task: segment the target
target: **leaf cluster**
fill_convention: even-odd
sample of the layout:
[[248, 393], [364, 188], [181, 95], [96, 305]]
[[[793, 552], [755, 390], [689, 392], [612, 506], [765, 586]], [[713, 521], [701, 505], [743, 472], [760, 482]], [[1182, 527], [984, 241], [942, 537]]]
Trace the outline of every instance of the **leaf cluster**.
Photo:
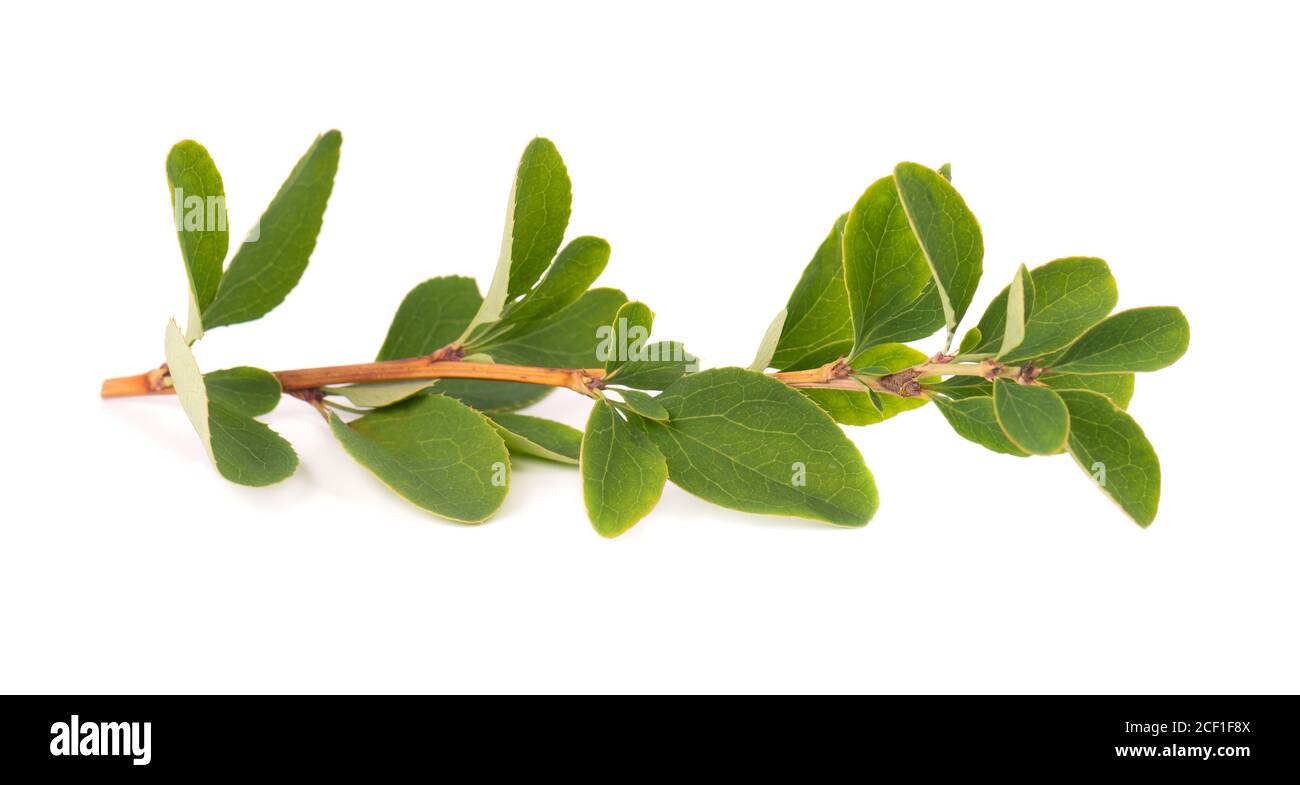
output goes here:
[[[821, 242], [749, 366], [701, 370], [680, 341], [651, 339], [654, 311], [613, 288], [592, 288], [611, 257], [607, 241], [586, 234], [566, 240], [573, 194], [565, 163], [552, 143], [539, 137], [525, 148], [510, 187], [500, 252], [485, 292], [468, 276], [440, 276], [419, 283], [400, 301], [375, 361], [417, 358], [571, 370], [574, 387], [594, 400], [584, 431], [517, 411], [545, 397], [552, 387], [511, 381], [442, 378], [339, 384], [300, 395], [318, 407], [345, 451], [403, 498], [449, 520], [474, 524], [490, 518], [506, 498], [512, 459], [522, 457], [578, 466], [591, 526], [607, 538], [624, 533], [655, 507], [668, 481], [709, 502], [745, 512], [806, 518], [848, 528], [867, 524], [879, 506], [875, 480], [840, 425], [874, 425], [932, 402], [958, 435], [997, 453], [1020, 457], [1068, 453], [1107, 495], [1142, 526], [1154, 520], [1159, 497], [1160, 465], [1142, 430], [1127, 412], [1136, 373], [1160, 370], [1188, 348], [1188, 323], [1176, 307], [1147, 307], [1112, 313], [1119, 297], [1110, 269], [1100, 258], [1070, 257], [1019, 269], [953, 349], [953, 343], [982, 278], [984, 247], [980, 225], [951, 182], [950, 170], [906, 162], [870, 185]], [[298, 458], [285, 440], [256, 418], [272, 410], [282, 393], [276, 375], [247, 366], [201, 374], [190, 347], [208, 329], [259, 318], [280, 303], [301, 277], [316, 241], [338, 163], [340, 136], [332, 130], [313, 143], [227, 266], [225, 227], [176, 221], [190, 295], [190, 326], [168, 325], [165, 345], [170, 381], [221, 476], [248, 485], [271, 484], [292, 474]], [[174, 192], [224, 204], [222, 178], [204, 147], [183, 141], [168, 155], [167, 174]], [[942, 331], [945, 343], [933, 358], [910, 345]]]

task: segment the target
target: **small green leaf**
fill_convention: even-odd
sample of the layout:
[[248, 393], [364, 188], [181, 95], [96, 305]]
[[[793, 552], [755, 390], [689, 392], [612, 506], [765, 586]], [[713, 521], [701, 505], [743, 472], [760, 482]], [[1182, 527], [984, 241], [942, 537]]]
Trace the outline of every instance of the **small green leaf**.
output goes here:
[[934, 399], [936, 406], [956, 433], [966, 439], [995, 452], [1021, 457], [1029, 455], [1011, 442], [997, 421], [991, 396], [975, 395], [958, 399], [947, 399], [939, 396]]
[[[1033, 284], [1033, 309], [1026, 309], [1027, 316], [1024, 339], [1014, 351], [999, 359], [1008, 364], [1016, 364], [1046, 356], [1070, 343], [1109, 313], [1117, 301], [1117, 290], [1114, 279], [1104, 261], [1092, 258], [1071, 257], [1052, 261], [1030, 271]], [[996, 353], [1001, 345], [1006, 319], [1007, 298], [1010, 287], [1006, 287], [990, 304], [980, 321], [981, 343], [972, 353]]]
[[1084, 390], [1094, 392], [1105, 396], [1121, 409], [1126, 409], [1133, 396], [1135, 379], [1133, 373], [1083, 374], [1060, 373], [1050, 369], [1038, 378], [1039, 382], [1058, 391], [1069, 390]]
[[663, 390], [683, 376], [694, 372], [698, 367], [698, 359], [685, 351], [683, 343], [672, 341], [662, 341], [645, 345], [640, 355], [645, 359], [624, 361], [614, 373], [606, 377], [607, 382], [627, 387], [651, 390]]
[[421, 395], [375, 411], [346, 424], [336, 415], [331, 415], [330, 428], [347, 452], [399, 495], [426, 510], [460, 523], [479, 523], [490, 517], [503, 503], [509, 479], [509, 458], [505, 442], [485, 416], [453, 399], [439, 395]]
[[539, 136], [532, 140], [523, 153], [510, 192], [500, 254], [493, 277], [480, 309], [472, 319], [461, 338], [465, 339], [476, 326], [499, 320], [507, 305], [529, 290], [551, 263], [562, 241], [571, 211], [571, 186], [565, 165], [553, 143]]
[[298, 282], [306, 268], [320, 230], [339, 161], [341, 133], [330, 131], [317, 138], [295, 167], [261, 217], [259, 224], [239, 248], [222, 278], [215, 298], [203, 311], [202, 318], [206, 329], [254, 320], [264, 315], [281, 303]]
[[1069, 414], [1059, 395], [1046, 387], [1020, 384], [1006, 379], [999, 379], [995, 382], [992, 400], [997, 421], [1011, 442], [1024, 451], [1033, 454], [1046, 455], [1055, 454], [1063, 449], [1069, 432]]
[[167, 174], [172, 200], [175, 225], [189, 284], [189, 321], [185, 338], [191, 343], [203, 336], [204, 326], [200, 315], [216, 296], [222, 275], [224, 262], [228, 249], [228, 233], [225, 195], [221, 175], [207, 150], [196, 141], [186, 140], [176, 144], [169, 153], [166, 164]]
[[870, 186], [848, 214], [843, 235], [843, 263], [853, 335], [852, 354], [879, 343], [917, 340], [931, 335], [945, 323], [944, 308], [926, 260], [900, 201], [893, 177], [884, 177]]
[[621, 306], [611, 324], [603, 330], [600, 336], [602, 341], [598, 352], [604, 356], [604, 368], [607, 376], [630, 360], [640, 359], [652, 329], [654, 314], [648, 306], [638, 301], [630, 301]]
[[962, 340], [959, 345], [958, 353], [963, 354], [972, 353], [980, 345], [982, 338], [982, 334], [979, 327], [973, 327], [965, 333]]
[[572, 241], [562, 249], [540, 283], [521, 300], [506, 307], [501, 318], [502, 329], [518, 327], [550, 316], [575, 302], [601, 274], [608, 262], [611, 253], [609, 244], [601, 238], [583, 236]]
[[805, 269], [785, 308], [787, 314], [779, 341], [771, 362], [772, 366], [782, 370], [800, 370], [821, 366], [848, 354], [853, 347], [854, 335], [842, 260], [843, 233], [848, 214], [840, 217]]
[[292, 475], [298, 464], [297, 456], [290, 444], [268, 427], [244, 413], [228, 407], [228, 402], [253, 411], [266, 405], [261, 393], [231, 396], [223, 392], [210, 399], [206, 384], [187, 342], [175, 321], [170, 321], [165, 336], [165, 353], [170, 377], [184, 411], [194, 427], [209, 458], [222, 476], [236, 483], [253, 486], [264, 486], [278, 482]]
[[1136, 522], [1143, 527], [1149, 526], [1156, 516], [1160, 493], [1160, 467], [1156, 453], [1139, 426], [1131, 417], [1102, 395], [1082, 390], [1066, 390], [1059, 394], [1070, 411], [1071, 425], [1068, 448], [1077, 463], [1110, 498]]
[[952, 181], [951, 163], [945, 163], [936, 170], [942, 177], [950, 182]]
[[206, 373], [203, 378], [209, 401], [220, 404], [230, 410], [248, 417], [254, 417], [268, 413], [278, 405], [282, 392], [280, 383], [273, 373], [260, 369], [244, 366]]
[[497, 429], [512, 454], [527, 455], [556, 462], [578, 465], [583, 432], [567, 425], [543, 418], [512, 413], [495, 413], [488, 418]]
[[1068, 348], [1052, 368], [1061, 372], [1078, 373], [1146, 372], [1159, 370], [1173, 363], [1185, 353], [1189, 342], [1189, 326], [1182, 312], [1177, 307], [1145, 307], [1117, 313], [1096, 324]]
[[956, 329], [972, 300], [982, 272], [983, 241], [981, 229], [960, 195], [944, 177], [929, 168], [913, 163], [900, 163], [893, 172], [902, 205], [936, 283], [945, 316], [949, 345]]
[[774, 355], [784, 327], [784, 323], [787, 317], [787, 311], [783, 309], [776, 316], [770, 324], [761, 341], [754, 360], [747, 369], [762, 372], [771, 366]]
[[670, 418], [668, 411], [652, 396], [642, 391], [631, 389], [617, 390], [627, 409], [636, 414], [657, 421], [666, 421]]
[[874, 482], [858, 451], [825, 412], [791, 388], [766, 375], [736, 368], [706, 370], [681, 378], [656, 399], [671, 415], [667, 423], [638, 420], [667, 460], [670, 479], [680, 487], [715, 504], [743, 511], [808, 518], [842, 526], [863, 526], [869, 521], [879, 505]]
[[1009, 288], [1002, 341], [997, 356], [1008, 355], [1024, 341], [1026, 330], [1026, 321], [1033, 308], [1035, 294], [1032, 278], [1023, 263], [1018, 269]]
[[855, 373], [873, 376], [881, 376], [895, 373], [925, 362], [927, 358], [923, 353], [912, 347], [898, 343], [889, 343], [873, 346], [850, 359], [849, 364]]
[[379, 408], [397, 403], [433, 386], [439, 380], [431, 379], [415, 379], [386, 382], [378, 382], [326, 387], [321, 389], [325, 394], [342, 396], [356, 406], [372, 408]]
[[290, 443], [266, 425], [243, 414], [235, 412], [214, 401], [209, 401], [209, 413], [212, 450], [217, 468], [223, 477], [235, 483], [251, 486], [264, 486], [274, 484], [292, 475], [297, 468], [298, 458]]
[[641, 431], [631, 425], [606, 401], [598, 401], [592, 409], [582, 441], [580, 464], [586, 508], [593, 528], [604, 537], [615, 537], [626, 531], [651, 511], [659, 500], [668, 477], [665, 459]]
[[395, 314], [382, 347], [375, 359], [382, 361], [423, 356], [451, 344], [464, 330], [482, 302], [474, 278], [458, 276], [444, 276], [426, 280], [412, 289], [403, 300]]

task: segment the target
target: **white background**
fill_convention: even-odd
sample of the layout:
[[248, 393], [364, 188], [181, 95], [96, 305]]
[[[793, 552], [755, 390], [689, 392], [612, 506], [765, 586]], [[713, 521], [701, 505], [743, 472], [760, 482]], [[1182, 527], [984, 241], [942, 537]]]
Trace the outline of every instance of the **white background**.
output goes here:
[[[1292, 692], [1300, 690], [1294, 409], [1297, 185], [1296, 20], [1285, 4], [575, 4], [353, 5], [259, 3], [8, 5], [0, 14], [0, 219], [3, 230], [3, 512], [0, 533], [0, 687], [7, 691], [735, 691]], [[1159, 519], [1145, 532], [1120, 515], [1068, 458], [1022, 460], [995, 455], [957, 437], [930, 407], [852, 434], [881, 488], [881, 511], [864, 531], [732, 513], [668, 488], [658, 509], [623, 538], [607, 542], [589, 530], [574, 469], [518, 462], [508, 502], [488, 525], [464, 528], [429, 516], [390, 494], [337, 447], [315, 412], [289, 399], [269, 419], [304, 459], [296, 476], [270, 490], [235, 487], [216, 476], [174, 399], [100, 401], [99, 380], [157, 366], [167, 318], [185, 315], [185, 286], [162, 164], [172, 142], [201, 140], [222, 168], [235, 230], [250, 225], [314, 135], [335, 126], [345, 133], [341, 167], [313, 263], [285, 304], [262, 321], [212, 332], [197, 348], [205, 369], [245, 363], [275, 369], [368, 360], [406, 290], [430, 276], [466, 272], [485, 282], [496, 257], [504, 202], [519, 151], [538, 133], [557, 142], [575, 183], [572, 234], [602, 234], [615, 250], [602, 281], [656, 308], [656, 335], [683, 339], [709, 365], [744, 364], [833, 220], [896, 161], [953, 162], [955, 182], [985, 228], [985, 276], [971, 318], [1022, 264], [1071, 255], [1103, 256], [1118, 275], [1121, 306], [1180, 304], [1192, 323], [1191, 351], [1173, 369], [1139, 378], [1132, 410], [1161, 454], [1164, 480]], [[561, 390], [536, 410], [580, 426], [586, 402]]]

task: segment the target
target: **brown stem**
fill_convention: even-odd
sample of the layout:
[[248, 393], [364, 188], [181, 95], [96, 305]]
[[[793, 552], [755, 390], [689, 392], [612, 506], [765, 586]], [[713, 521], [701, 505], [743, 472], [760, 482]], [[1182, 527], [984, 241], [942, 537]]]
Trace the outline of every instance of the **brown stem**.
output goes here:
[[[602, 369], [560, 369], [432, 359], [436, 354], [424, 357], [348, 365], [282, 371], [274, 373], [286, 393], [343, 384], [445, 378], [507, 381], [569, 388], [586, 395], [591, 394], [588, 384], [603, 375]], [[106, 398], [173, 393], [174, 389], [160, 380], [157, 370], [145, 374], [108, 379], [103, 382], [101, 396]]]

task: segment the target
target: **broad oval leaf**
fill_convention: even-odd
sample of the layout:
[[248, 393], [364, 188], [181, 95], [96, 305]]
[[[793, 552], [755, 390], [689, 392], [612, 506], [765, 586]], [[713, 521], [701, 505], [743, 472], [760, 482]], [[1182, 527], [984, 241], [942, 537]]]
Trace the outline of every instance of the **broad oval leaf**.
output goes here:
[[225, 194], [221, 175], [207, 150], [195, 141], [185, 140], [174, 145], [167, 158], [166, 169], [172, 199], [174, 220], [189, 285], [189, 320], [185, 337], [191, 343], [201, 337], [204, 329], [201, 314], [216, 296], [222, 275], [224, 261], [228, 251], [228, 233]]
[[257, 226], [239, 248], [222, 278], [215, 299], [203, 310], [202, 317], [206, 329], [254, 320], [266, 314], [281, 303], [298, 282], [307, 266], [319, 233], [339, 162], [341, 134], [334, 129], [318, 137], [294, 168], [262, 215]]
[[848, 214], [841, 215], [807, 266], [786, 305], [786, 317], [771, 365], [781, 370], [801, 370], [820, 366], [846, 355], [853, 349], [854, 337], [853, 323], [849, 308], [842, 256], [843, 233]]
[[949, 343], [974, 296], [982, 271], [983, 243], [979, 224], [960, 195], [946, 178], [928, 167], [913, 163], [901, 163], [895, 167], [894, 176], [902, 205], [936, 283], [946, 321]]
[[1070, 411], [1071, 425], [1068, 449], [1081, 469], [1093, 479], [1094, 483], [1140, 526], [1149, 526], [1156, 516], [1159, 502], [1161, 477], [1158, 457], [1139, 425], [1126, 413], [1102, 395], [1084, 390], [1064, 390], [1059, 393]]
[[[1030, 271], [1033, 287], [1033, 306], [1027, 312], [1024, 338], [1017, 347], [999, 359], [1009, 365], [1044, 357], [1068, 345], [1090, 327], [1105, 317], [1114, 307], [1118, 297], [1115, 281], [1106, 263], [1096, 258], [1070, 257], [1052, 261]], [[992, 301], [978, 324], [982, 342], [969, 353], [995, 353], [1000, 348], [1005, 328], [1008, 286]]]
[[877, 510], [878, 500], [874, 481], [859, 452], [824, 411], [798, 393], [771, 377], [739, 368], [723, 368], [704, 371], [681, 378], [657, 398], [670, 414], [669, 422], [639, 421], [667, 461], [670, 479], [685, 490], [717, 505], [748, 512], [801, 517], [853, 528], [865, 525]]
[[843, 239], [843, 267], [853, 334], [852, 354], [879, 343], [911, 341], [927, 337], [945, 324], [945, 311], [927, 262], [900, 201], [894, 178], [884, 177], [872, 184], [853, 207], [846, 220]]
[[608, 401], [598, 401], [592, 409], [582, 441], [580, 464], [586, 508], [593, 527], [602, 536], [615, 537], [625, 532], [652, 510], [661, 496], [668, 477], [668, 471], [664, 457], [643, 433], [626, 421]]
[[973, 395], [957, 399], [937, 397], [934, 400], [936, 406], [956, 433], [966, 439], [995, 452], [1021, 457], [1028, 457], [1027, 453], [1010, 441], [997, 420], [991, 395]]
[[1058, 453], [1064, 448], [1070, 425], [1069, 413], [1057, 393], [1046, 387], [1020, 384], [1006, 379], [997, 379], [994, 383], [992, 400], [997, 421], [1011, 442], [1024, 451], [1032, 454], [1047, 455]]
[[241, 366], [207, 373], [203, 378], [209, 400], [237, 413], [250, 417], [259, 416], [270, 412], [278, 405], [283, 390], [275, 375], [262, 369], [246, 366]]
[[336, 415], [331, 415], [329, 427], [348, 453], [403, 498], [428, 511], [459, 523], [479, 523], [490, 517], [504, 501], [509, 478], [509, 458], [505, 442], [485, 416], [454, 399], [439, 395], [421, 395], [367, 414], [347, 424]]
[[426, 280], [415, 287], [406, 295], [394, 316], [383, 344], [376, 358], [381, 361], [422, 356], [449, 345], [458, 338], [480, 306], [482, 299], [473, 278], [461, 276], [444, 276]]
[[1186, 352], [1189, 341], [1189, 326], [1181, 310], [1175, 307], [1146, 307], [1125, 311], [1112, 315], [1091, 328], [1065, 351], [1052, 367], [1059, 371], [1078, 374], [1155, 371], [1171, 365]]
[[582, 438], [582, 432], [565, 424], [539, 417], [504, 412], [489, 415], [489, 420], [497, 429], [511, 453], [531, 456], [560, 463], [578, 465]]

